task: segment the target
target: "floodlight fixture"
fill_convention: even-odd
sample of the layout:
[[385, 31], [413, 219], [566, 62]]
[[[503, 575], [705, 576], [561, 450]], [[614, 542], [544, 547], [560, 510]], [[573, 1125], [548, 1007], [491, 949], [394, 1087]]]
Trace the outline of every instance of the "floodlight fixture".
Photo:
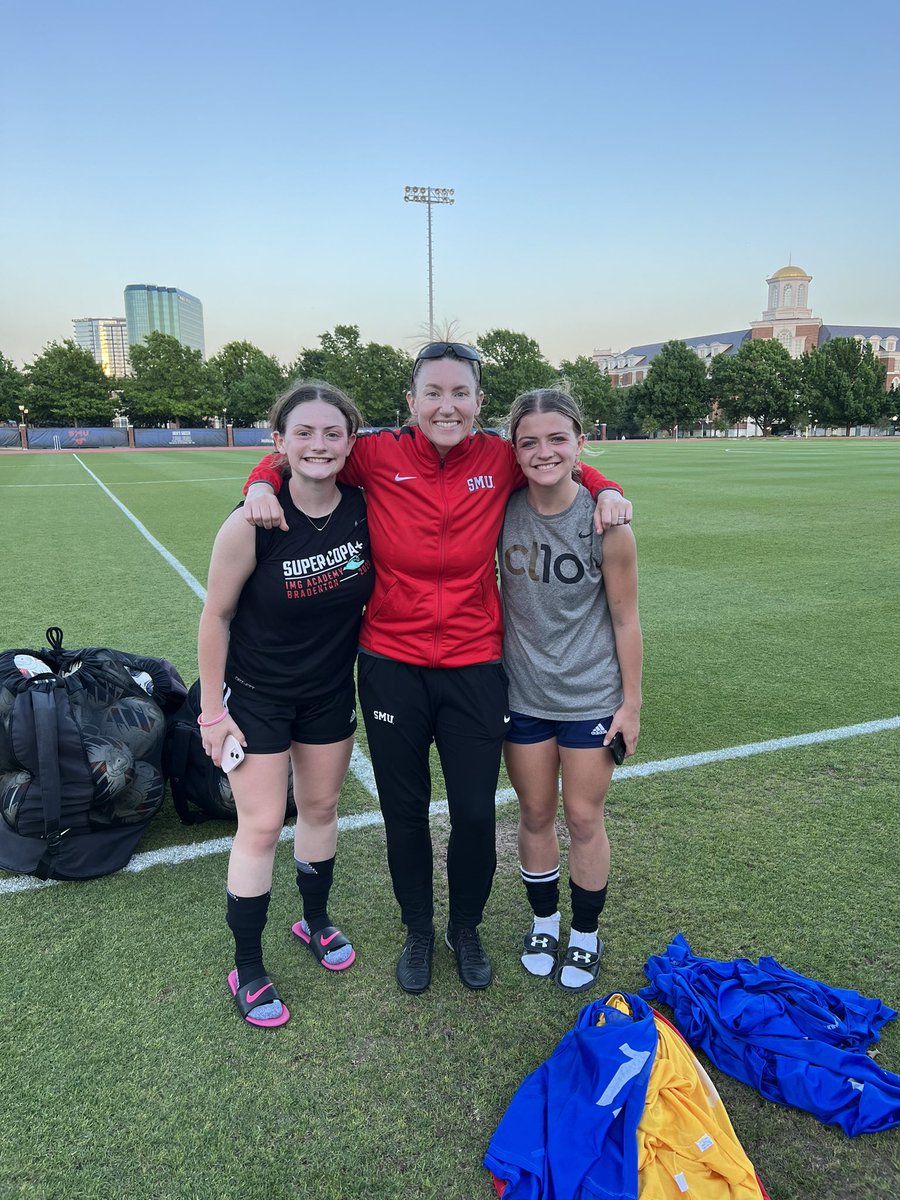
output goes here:
[[404, 191], [404, 201], [425, 204], [427, 208], [428, 284], [429, 321], [429, 339], [434, 341], [433, 265], [432, 206], [437, 204], [446, 205], [454, 205], [455, 188], [435, 188], [428, 186], [405, 186]]

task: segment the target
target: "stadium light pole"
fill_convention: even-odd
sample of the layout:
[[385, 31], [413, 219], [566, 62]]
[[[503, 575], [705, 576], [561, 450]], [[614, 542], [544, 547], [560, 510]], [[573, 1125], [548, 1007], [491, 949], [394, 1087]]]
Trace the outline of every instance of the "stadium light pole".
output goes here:
[[450, 205], [454, 204], [454, 189], [413, 186], [405, 186], [404, 191], [404, 201], [425, 204], [427, 208], [428, 275], [429, 317], [429, 339], [434, 341], [433, 269], [432, 206], [436, 204]]

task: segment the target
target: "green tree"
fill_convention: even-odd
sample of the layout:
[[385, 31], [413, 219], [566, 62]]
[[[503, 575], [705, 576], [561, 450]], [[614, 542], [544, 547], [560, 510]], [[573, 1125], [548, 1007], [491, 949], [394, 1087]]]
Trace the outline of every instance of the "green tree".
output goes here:
[[644, 432], [653, 432], [658, 426], [654, 422], [650, 431], [645, 428], [645, 417], [646, 407], [644, 393], [644, 382], [641, 381], [628, 387], [613, 389], [611, 393], [611, 415], [607, 422], [607, 432], [609, 437], [618, 437], [622, 435], [634, 438]]
[[480, 418], [487, 424], [501, 424], [517, 395], [531, 389], [549, 386], [557, 381], [557, 373], [544, 357], [537, 342], [525, 334], [497, 328], [478, 337], [476, 344], [482, 359], [482, 386], [486, 397]]
[[170, 420], [180, 422], [201, 422], [221, 411], [223, 401], [217, 377], [206, 369], [200, 351], [182, 345], [175, 337], [154, 331], [147, 336], [142, 344], [136, 344], [129, 348], [133, 377], [125, 383], [124, 398], [132, 424], [147, 426], [163, 425]]
[[273, 403], [285, 386], [286, 378], [285, 370], [276, 358], [268, 355], [248, 341], [234, 341], [228, 343], [208, 361], [207, 369], [215, 383], [216, 392], [220, 394], [229, 419], [235, 424], [248, 425], [265, 419]]
[[561, 385], [566, 387], [578, 402], [588, 422], [586, 431], [590, 432], [596, 424], [606, 424], [609, 428], [614, 424], [618, 409], [608, 375], [603, 375], [590, 357], [582, 355], [571, 361], [563, 360], [559, 367]]
[[25, 377], [12, 361], [0, 353], [0, 420], [14, 420], [18, 422], [20, 418], [19, 405], [24, 403], [23, 398], [25, 391]]
[[649, 431], [661, 427], [673, 430], [677, 427], [688, 431], [709, 409], [708, 383], [705, 366], [698, 356], [681, 340], [673, 340], [664, 344], [652, 362], [640, 391], [641, 411], [644, 425]]
[[310, 379], [322, 379], [343, 389], [359, 404], [366, 422], [371, 425], [392, 426], [404, 420], [407, 413], [405, 394], [409, 386], [413, 361], [406, 352], [384, 344], [361, 342], [359, 328], [354, 325], [337, 325], [333, 331], [319, 335], [320, 347], [303, 350], [291, 368], [291, 377]]
[[817, 424], [829, 426], [843, 426], [848, 436], [852, 425], [874, 424], [893, 411], [897, 400], [885, 388], [886, 369], [883, 363], [876, 358], [870, 344], [854, 338], [836, 337], [802, 356], [802, 378], [803, 400]]
[[77, 346], [71, 339], [60, 343], [51, 341], [25, 370], [26, 387], [25, 401], [30, 411], [29, 419], [33, 424], [96, 425], [110, 425], [116, 407], [109, 380], [90, 352]]
[[746, 340], [734, 356], [718, 355], [713, 361], [710, 372], [710, 396], [717, 401], [719, 409], [731, 424], [749, 418], [753, 419], [765, 435], [773, 426], [792, 426], [797, 419], [801, 407], [799, 395], [801, 372], [800, 365], [779, 341], [761, 340]]

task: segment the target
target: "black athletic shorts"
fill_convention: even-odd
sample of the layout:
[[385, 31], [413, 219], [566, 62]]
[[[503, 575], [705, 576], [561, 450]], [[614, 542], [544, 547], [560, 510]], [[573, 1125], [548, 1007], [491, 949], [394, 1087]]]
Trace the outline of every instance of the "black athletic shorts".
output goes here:
[[309, 703], [285, 703], [259, 693], [230, 679], [225, 679], [232, 690], [228, 705], [229, 711], [247, 740], [246, 753], [257, 754], [279, 753], [289, 749], [291, 742], [307, 744], [330, 744], [342, 741], [355, 734], [357, 723], [355, 686], [352, 677], [339, 690]]

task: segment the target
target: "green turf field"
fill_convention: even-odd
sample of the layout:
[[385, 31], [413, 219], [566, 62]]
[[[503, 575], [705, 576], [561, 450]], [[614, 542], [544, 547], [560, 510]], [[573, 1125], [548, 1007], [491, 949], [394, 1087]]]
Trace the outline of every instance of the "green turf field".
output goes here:
[[[339, 1199], [424, 1196], [470, 1200], [494, 1195], [479, 1160], [518, 1082], [550, 1053], [585, 1001], [524, 976], [516, 948], [528, 923], [515, 855], [515, 805], [499, 808], [499, 871], [482, 933], [495, 962], [495, 984], [482, 995], [461, 988], [449, 951], [438, 947], [433, 987], [421, 998], [401, 995], [392, 977], [402, 933], [389, 887], [381, 828], [346, 829], [340, 837], [333, 910], [356, 944], [360, 961], [344, 975], [327, 975], [287, 934], [297, 912], [289, 846], [280, 847], [266, 958], [294, 1017], [283, 1029], [263, 1033], [240, 1024], [225, 986], [230, 940], [224, 921], [224, 853], [71, 885], [0, 893], [0, 1045], [0, 1198], [230, 1200], [255, 1194]], [[590, 444], [584, 457], [622, 484], [635, 503], [646, 658], [643, 732], [636, 764], [892, 718], [900, 714], [897, 665], [900, 441], [824, 440]], [[640, 989], [643, 962], [680, 929], [698, 953], [720, 958], [770, 954], [797, 971], [900, 1005], [898, 906], [900, 731], [895, 729], [614, 782], [608, 805], [613, 858], [601, 991]], [[0, 454], [0, 648], [42, 646], [47, 625], [62, 626], [68, 648], [96, 644], [169, 657], [190, 682], [196, 675], [195, 635], [201, 604], [189, 576], [203, 586], [212, 538], [258, 454], [243, 451]], [[900, 1131], [852, 1139], [714, 1072], [736, 1130], [774, 1200], [852, 1200], [900, 1195]], [[183, 828], [168, 807], [143, 839], [142, 853], [224, 836], [227, 825]], [[349, 776], [341, 803], [344, 816], [378, 809], [365, 780]], [[890, 1026], [877, 1048], [877, 1062], [900, 1073], [900, 1030]], [[108, 494], [128, 509], [170, 556], [153, 547]], [[439, 858], [447, 830], [439, 815], [433, 828]], [[447, 912], [438, 881], [439, 920]]]

